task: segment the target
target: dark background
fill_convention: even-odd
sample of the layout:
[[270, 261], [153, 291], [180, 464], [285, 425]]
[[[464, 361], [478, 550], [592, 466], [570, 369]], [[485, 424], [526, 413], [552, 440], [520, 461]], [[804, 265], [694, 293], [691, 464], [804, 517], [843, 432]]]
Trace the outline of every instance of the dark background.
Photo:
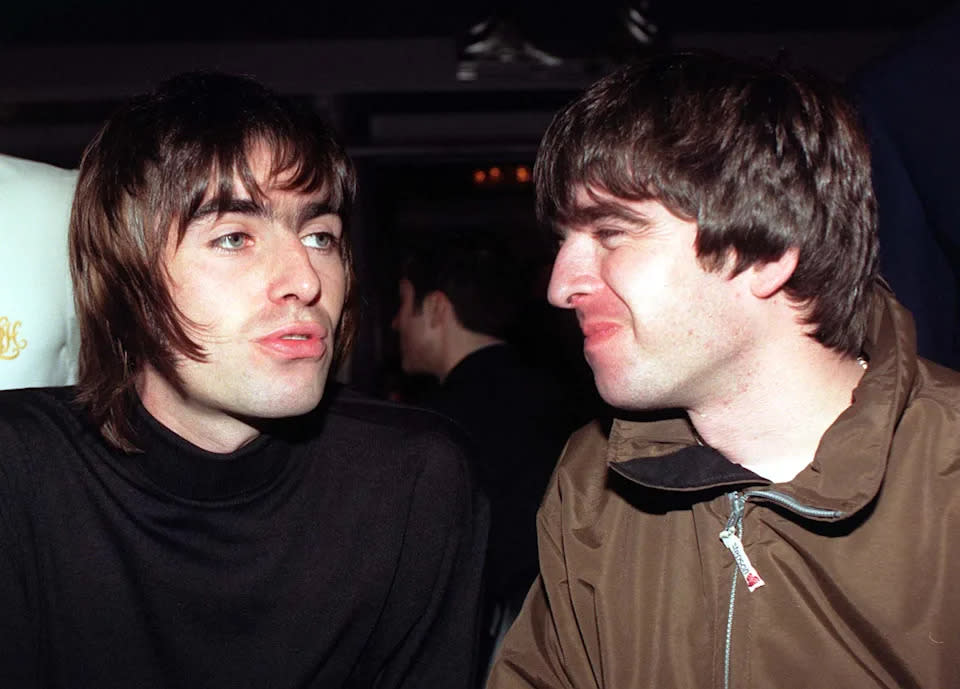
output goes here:
[[[121, 2], [117, 0], [88, 0], [82, 3], [65, 0], [48, 0], [41, 2], [8, 4], [0, 37], [3, 42], [41, 43], [212, 40], [237, 40], [394, 38], [455, 35], [497, 10], [511, 12], [525, 25], [530, 35], [548, 44], [546, 37], [572, 38], [604, 24], [604, 13], [616, 11], [623, 3], [610, 2], [568, 3], [551, 1], [519, 3], [418, 1], [406, 3], [382, 1], [305, 3], [280, 0], [264, 5], [178, 0], [150, 3]], [[799, 1], [735, 0], [730, 2], [698, 0], [663, 0], [651, 4], [650, 11], [667, 30], [679, 32], [754, 31], [768, 32], [885, 29], [901, 30], [906, 26], [920, 22], [948, 4], [945, 0], [813, 0]]]

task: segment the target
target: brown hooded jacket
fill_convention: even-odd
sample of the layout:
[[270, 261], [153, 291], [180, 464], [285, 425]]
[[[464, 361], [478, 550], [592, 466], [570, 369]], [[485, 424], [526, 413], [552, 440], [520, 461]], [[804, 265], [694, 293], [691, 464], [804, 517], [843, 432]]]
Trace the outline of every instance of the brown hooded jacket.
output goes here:
[[871, 364], [854, 393], [854, 402], [825, 433], [812, 463], [791, 481], [774, 485], [698, 444], [686, 416], [644, 422], [615, 420], [608, 435], [600, 424], [589, 425], [570, 438], [538, 515], [540, 573], [501, 651], [487, 688], [745, 688], [960, 687], [960, 374], [916, 358], [912, 319], [884, 288], [878, 294], [865, 350]]

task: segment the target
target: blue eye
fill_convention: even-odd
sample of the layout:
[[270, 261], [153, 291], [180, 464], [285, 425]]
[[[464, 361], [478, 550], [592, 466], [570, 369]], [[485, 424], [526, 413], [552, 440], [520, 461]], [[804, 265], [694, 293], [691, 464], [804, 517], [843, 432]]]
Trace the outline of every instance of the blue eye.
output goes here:
[[215, 245], [219, 248], [229, 250], [237, 250], [242, 248], [246, 245], [248, 238], [247, 234], [240, 232], [234, 232], [220, 237], [215, 240]]
[[318, 232], [303, 236], [301, 239], [303, 245], [314, 249], [325, 250], [338, 247], [339, 239], [329, 232]]

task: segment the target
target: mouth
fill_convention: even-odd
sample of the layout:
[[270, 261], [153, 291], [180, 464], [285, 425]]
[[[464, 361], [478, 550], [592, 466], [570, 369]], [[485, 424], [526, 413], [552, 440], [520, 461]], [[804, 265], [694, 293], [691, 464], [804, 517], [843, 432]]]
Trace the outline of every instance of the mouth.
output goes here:
[[621, 328], [619, 323], [608, 321], [590, 321], [581, 323], [581, 327], [584, 337], [583, 347], [584, 353], [588, 355], [595, 353], [620, 332]]
[[314, 321], [294, 323], [276, 330], [254, 341], [273, 356], [288, 360], [308, 359], [317, 360], [321, 359], [327, 351], [327, 329]]
[[294, 321], [265, 334], [262, 339], [275, 339], [298, 340], [323, 339], [327, 337], [329, 331], [323, 325], [315, 321], [310, 320]]
[[617, 323], [606, 321], [581, 322], [581, 330], [586, 340], [602, 337], [611, 334], [620, 328]]

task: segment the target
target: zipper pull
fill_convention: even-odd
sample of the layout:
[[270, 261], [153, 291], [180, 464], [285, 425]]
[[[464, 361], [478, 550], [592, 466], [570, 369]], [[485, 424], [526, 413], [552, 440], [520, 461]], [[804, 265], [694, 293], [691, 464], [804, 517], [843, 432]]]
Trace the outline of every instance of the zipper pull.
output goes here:
[[748, 590], [752, 592], [765, 584], [750, 561], [746, 553], [740, 537], [736, 534], [734, 529], [729, 527], [721, 531], [719, 535], [720, 539], [732, 554], [736, 564], [745, 580]]

